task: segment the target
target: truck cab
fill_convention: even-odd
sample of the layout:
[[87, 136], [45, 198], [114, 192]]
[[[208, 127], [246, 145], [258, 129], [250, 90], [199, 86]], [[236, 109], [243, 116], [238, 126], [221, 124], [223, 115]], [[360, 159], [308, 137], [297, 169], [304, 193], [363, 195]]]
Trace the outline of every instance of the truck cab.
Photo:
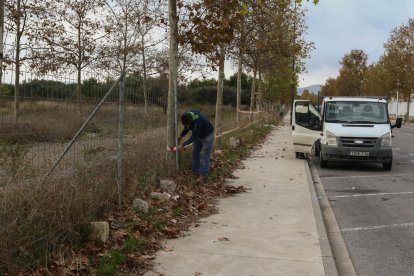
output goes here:
[[292, 133], [293, 141], [297, 158], [309, 155], [313, 150], [316, 156], [319, 156], [321, 167], [326, 167], [328, 163], [338, 161], [365, 162], [373, 162], [382, 163], [384, 170], [391, 170], [393, 161], [392, 146], [392, 128], [397, 127], [401, 127], [401, 118], [398, 118], [395, 125], [391, 125], [388, 114], [388, 105], [386, 99], [379, 97], [325, 97], [322, 102], [320, 112], [313, 106], [310, 101], [304, 100], [298, 100], [294, 102], [294, 109], [292, 113]]

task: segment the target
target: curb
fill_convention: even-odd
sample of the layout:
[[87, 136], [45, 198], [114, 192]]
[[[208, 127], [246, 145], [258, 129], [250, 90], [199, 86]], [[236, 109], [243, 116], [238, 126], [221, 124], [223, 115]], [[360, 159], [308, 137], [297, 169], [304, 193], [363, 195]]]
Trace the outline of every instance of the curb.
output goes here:
[[[338, 274], [328, 274], [328, 270], [326, 275], [337, 275], [356, 276], [356, 272], [344, 241], [333, 211], [321, 182], [319, 175], [315, 166], [313, 163], [308, 163], [308, 169], [310, 173], [312, 182], [314, 187], [314, 196], [317, 196], [319, 208], [314, 208], [322, 215], [324, 226], [325, 234], [327, 234], [329, 246], [331, 253], [330, 257], [334, 263], [337, 273]], [[323, 243], [321, 240], [321, 246], [322, 252], [324, 255], [323, 247]], [[326, 263], [330, 265], [330, 261]], [[325, 264], [325, 258], [324, 260], [324, 266]]]
[[337, 269], [329, 240], [325, 226], [324, 220], [322, 214], [318, 200], [317, 194], [315, 190], [313, 177], [310, 170], [308, 162], [304, 159], [304, 165], [308, 181], [308, 185], [311, 197], [312, 205], [315, 217], [317, 230], [319, 237], [322, 256], [323, 265], [324, 267], [325, 275], [332, 276], [339, 276]]

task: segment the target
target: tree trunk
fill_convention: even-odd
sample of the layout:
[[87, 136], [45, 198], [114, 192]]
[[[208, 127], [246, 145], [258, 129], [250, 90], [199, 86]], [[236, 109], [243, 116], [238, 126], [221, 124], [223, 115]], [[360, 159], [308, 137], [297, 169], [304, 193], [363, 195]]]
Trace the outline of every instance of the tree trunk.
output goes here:
[[291, 112], [290, 117], [290, 124], [292, 124], [293, 117], [292, 116], [294, 109], [294, 103], [296, 91], [295, 92], [296, 88], [295, 82], [296, 82], [294, 74], [295, 74], [294, 72], [295, 62], [293, 62], [292, 69], [292, 74], [293, 74], [291, 82], [291, 99], [290, 108]]
[[[176, 0], [169, 0], [169, 26], [170, 30], [169, 39], [169, 82], [168, 95], [167, 118], [167, 146], [172, 147], [176, 145], [175, 117], [175, 97], [177, 82], [177, 72], [178, 64], [177, 60], [178, 52], [178, 46], [176, 38], [177, 32], [177, 7]], [[173, 166], [175, 158], [173, 154], [169, 154], [169, 160]]]
[[256, 89], [255, 90], [256, 82], [256, 69], [252, 70], [254, 71], [252, 84], [251, 91], [250, 108], [249, 119], [249, 123], [251, 123], [252, 119], [252, 112], [254, 108], [255, 95]]
[[80, 62], [77, 67], [77, 79], [76, 94], [78, 109], [78, 115], [80, 118], [82, 114], [81, 97], [81, 67]]
[[[296, 93], [296, 78], [295, 74], [296, 68], [296, 53], [293, 49], [292, 56], [292, 74], [291, 93], [291, 100], [290, 107], [291, 111], [290, 116], [290, 124], [292, 125], [293, 116], [294, 108], [294, 101]], [[297, 7], [297, 3], [298, 2], [294, 1], [294, 13], [295, 15], [293, 25], [293, 38], [292, 45], [296, 45], [296, 23], [297, 25], [296, 17]]]
[[[14, 110], [14, 121], [17, 122], [18, 120], [19, 113], [20, 109], [19, 100], [19, 92], [20, 72], [20, 46], [21, 48], [20, 41], [21, 36], [20, 23], [20, 18], [18, 18], [16, 22], [16, 26], [17, 32], [16, 37], [15, 64], [16, 68], [15, 75], [15, 89]], [[20, 0], [18, 0], [17, 3], [17, 10], [19, 14], [20, 12]]]
[[[223, 84], [225, 75], [224, 74], [225, 51], [225, 50], [226, 49], [222, 46], [220, 47], [219, 68], [218, 76], [217, 93], [216, 105], [215, 120], [215, 131], [219, 136], [222, 132], [222, 116], [223, 94]], [[220, 145], [220, 136], [217, 140], [218, 145]]]
[[240, 128], [240, 112], [239, 112], [241, 108], [241, 87], [242, 69], [242, 53], [240, 49], [239, 54], [238, 66], [237, 83], [237, 90], [236, 109], [236, 124], [237, 128]]
[[144, 105], [144, 111], [146, 116], [148, 113], [148, 103], [147, 96], [146, 83], [147, 79], [146, 64], [145, 52], [144, 41], [144, 36], [142, 36], [142, 50], [143, 68], [143, 87]]
[[258, 95], [256, 103], [256, 109], [257, 111], [261, 111], [262, 107], [262, 98], [263, 94], [262, 89], [262, 73], [260, 68], [259, 67], [259, 72], [258, 89]]
[[81, 80], [82, 60], [82, 54], [81, 47], [82, 43], [81, 36], [81, 26], [79, 23], [78, 27], [77, 31], [78, 31], [78, 50], [77, 73], [77, 82], [76, 93], [76, 97], [78, 108], [78, 115], [80, 118], [82, 113], [81, 100]]
[[1, 95], [2, 80], [3, 72], [3, 68], [4, 50], [4, 8], [4, 0], [1, 0], [0, 3], [0, 93]]
[[20, 39], [18, 35], [16, 38], [16, 48], [15, 66], [16, 64], [15, 77], [15, 85], [14, 110], [14, 121], [17, 122], [18, 120], [19, 115], [20, 111], [20, 94], [19, 90], [20, 74]]
[[410, 111], [411, 97], [411, 93], [408, 97], [407, 102], [407, 107], [406, 118], [405, 123], [409, 122], [410, 115]]

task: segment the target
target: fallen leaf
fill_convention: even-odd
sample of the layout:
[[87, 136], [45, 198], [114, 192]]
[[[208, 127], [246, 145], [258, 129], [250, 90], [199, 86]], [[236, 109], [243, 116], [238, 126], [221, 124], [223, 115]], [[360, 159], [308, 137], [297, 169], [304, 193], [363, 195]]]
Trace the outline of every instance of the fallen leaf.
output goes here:
[[128, 231], [124, 229], [117, 229], [119, 230], [111, 231], [112, 238], [113, 236], [116, 239], [122, 239], [127, 236], [129, 235]]
[[208, 205], [204, 202], [202, 203], [196, 207], [198, 208], [196, 209], [200, 210], [205, 209], [207, 206]]
[[165, 227], [162, 232], [168, 237], [166, 238], [177, 238], [180, 231], [180, 229], [176, 228], [171, 228]]
[[169, 252], [173, 251], [173, 247], [171, 246], [165, 246], [163, 250], [167, 252]]
[[141, 260], [151, 260], [155, 259], [155, 255], [142, 255], [138, 258]]
[[231, 241], [226, 237], [220, 237], [219, 236], [218, 241]]

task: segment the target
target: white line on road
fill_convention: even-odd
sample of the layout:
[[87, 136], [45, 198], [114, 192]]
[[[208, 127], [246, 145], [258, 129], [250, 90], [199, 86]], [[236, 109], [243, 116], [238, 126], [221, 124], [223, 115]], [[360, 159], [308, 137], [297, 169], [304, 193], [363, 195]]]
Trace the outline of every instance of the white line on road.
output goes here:
[[394, 148], [392, 149], [400, 151], [402, 149], [398, 148]]
[[410, 133], [406, 133], [407, 135], [412, 136], [414, 134]]
[[373, 226], [362, 227], [350, 228], [344, 228], [340, 230], [343, 232], [347, 232], [365, 230], [372, 230], [385, 228], [396, 227], [407, 227], [414, 226], [414, 222], [412, 222], [410, 223], [392, 224], [387, 225]]
[[325, 176], [321, 175], [320, 178], [338, 179], [356, 178], [376, 178], [381, 177], [379, 178], [386, 177], [398, 177], [402, 176], [413, 175], [413, 173], [409, 174], [383, 174], [369, 175], [351, 176]]
[[414, 192], [397, 192], [393, 193], [376, 193], [362, 194], [358, 194], [344, 195], [330, 197], [333, 199], [336, 198], [342, 198], [355, 197], [370, 196], [374, 196], [391, 195], [397, 195], [410, 194], [414, 194]]

